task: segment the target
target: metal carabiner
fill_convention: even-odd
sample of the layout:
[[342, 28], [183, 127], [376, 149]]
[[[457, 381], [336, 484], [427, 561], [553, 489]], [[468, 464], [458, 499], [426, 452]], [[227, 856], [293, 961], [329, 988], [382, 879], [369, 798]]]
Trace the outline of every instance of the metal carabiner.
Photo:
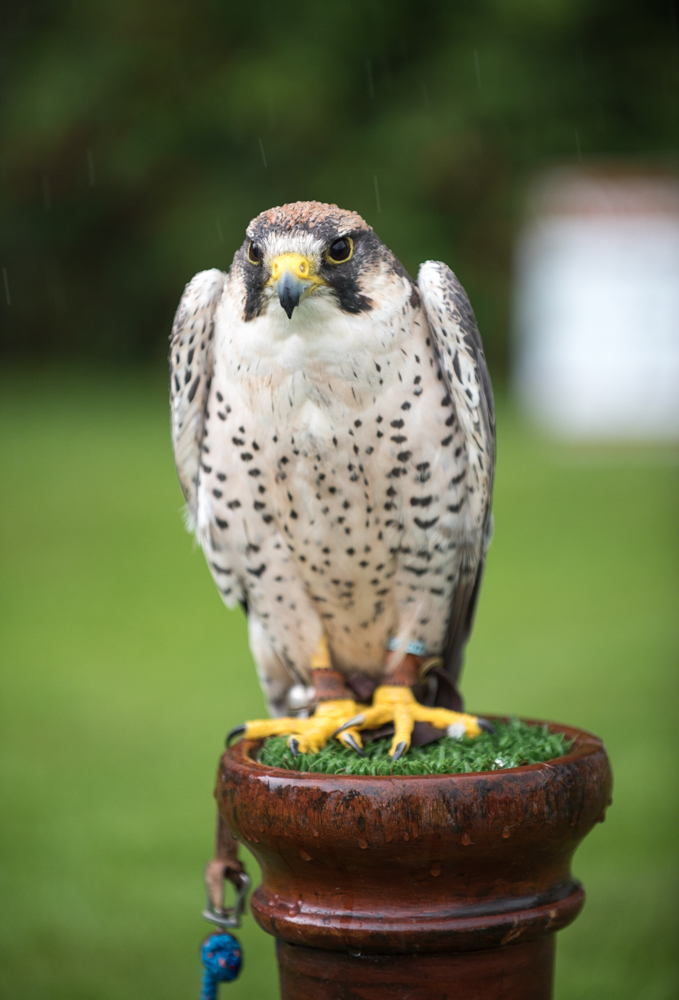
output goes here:
[[[243, 869], [239, 871], [216, 859], [207, 864], [205, 871], [205, 880], [207, 895], [207, 904], [202, 914], [204, 919], [222, 928], [240, 928], [242, 914], [245, 912], [247, 893], [250, 887], [250, 879]], [[236, 900], [233, 907], [228, 908], [223, 905], [224, 895], [224, 883], [228, 880], [233, 884], [236, 890]]]

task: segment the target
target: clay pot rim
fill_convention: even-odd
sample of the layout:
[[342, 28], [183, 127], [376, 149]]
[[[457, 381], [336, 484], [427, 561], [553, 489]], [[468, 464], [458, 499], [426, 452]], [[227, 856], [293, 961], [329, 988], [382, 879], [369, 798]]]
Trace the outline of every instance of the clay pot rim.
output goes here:
[[[559, 723], [529, 718], [519, 717], [519, 721], [536, 726], [546, 726], [550, 732], [561, 732], [575, 741], [569, 753], [546, 761], [510, 768], [482, 771], [423, 774], [390, 774], [366, 775], [301, 771], [264, 765], [253, 757], [265, 740], [242, 740], [231, 749], [230, 754], [233, 760], [234, 751], [241, 758], [237, 762], [242, 766], [250, 766], [257, 769], [257, 773], [280, 779], [297, 780], [312, 780], [329, 779], [349, 783], [391, 780], [416, 781], [431, 779], [449, 779], [500, 778], [505, 775], [529, 774], [543, 770], [554, 770], [557, 765], [562, 766], [604, 750], [604, 741], [589, 731]], [[493, 721], [509, 722], [511, 717], [484, 713], [483, 717]]]

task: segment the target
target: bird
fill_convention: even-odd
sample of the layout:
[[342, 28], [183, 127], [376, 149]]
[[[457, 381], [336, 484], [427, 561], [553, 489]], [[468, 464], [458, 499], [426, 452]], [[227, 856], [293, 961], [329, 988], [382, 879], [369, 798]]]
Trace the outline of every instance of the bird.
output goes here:
[[293, 753], [316, 753], [333, 738], [361, 754], [365, 735], [393, 732], [390, 754], [396, 760], [407, 752], [419, 727], [423, 742], [436, 736], [475, 737], [492, 724], [463, 710], [457, 685], [472, 625], [493, 525], [491, 510], [496, 448], [493, 391], [474, 313], [462, 285], [444, 262], [422, 263], [416, 281], [358, 213], [315, 201], [301, 201], [266, 210], [251, 222], [227, 272], [212, 268], [198, 273], [186, 286], [174, 319], [170, 341], [170, 401], [173, 450], [190, 529], [194, 532], [225, 605], [245, 609], [250, 648], [271, 718], [242, 723], [229, 735], [255, 739], [284, 734]]

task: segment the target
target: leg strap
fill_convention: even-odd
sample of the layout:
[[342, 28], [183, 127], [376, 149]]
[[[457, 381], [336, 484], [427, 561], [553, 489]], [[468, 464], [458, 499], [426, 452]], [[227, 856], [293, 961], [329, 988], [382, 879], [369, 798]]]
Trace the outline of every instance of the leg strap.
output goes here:
[[[398, 656], [392, 652], [387, 653], [387, 661], [386, 672], [383, 683], [390, 686], [400, 686], [411, 687], [417, 683], [419, 674], [420, 658], [410, 653], [404, 655]], [[390, 669], [390, 662], [397, 658], [398, 660], [397, 665], [394, 669]]]
[[316, 700], [320, 701], [349, 698], [351, 695], [347, 688], [345, 679], [343, 674], [331, 668], [324, 668], [318, 669], [312, 669], [312, 683], [315, 689]]
[[[250, 881], [238, 856], [238, 841], [231, 833], [218, 811], [215, 835], [215, 856], [206, 866], [204, 875], [207, 894], [207, 906], [203, 913], [205, 919], [222, 927], [238, 927], [245, 908], [246, 897]], [[224, 884], [226, 880], [230, 881], [236, 890], [237, 895], [235, 905], [230, 908], [224, 907]]]

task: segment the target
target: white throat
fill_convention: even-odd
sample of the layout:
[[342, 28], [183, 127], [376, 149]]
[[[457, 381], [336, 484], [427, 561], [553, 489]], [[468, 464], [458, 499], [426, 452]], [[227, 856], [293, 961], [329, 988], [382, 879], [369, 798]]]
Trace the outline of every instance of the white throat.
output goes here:
[[411, 324], [404, 322], [404, 310], [410, 310], [411, 286], [406, 278], [391, 273], [378, 275], [369, 290], [373, 308], [359, 313], [343, 312], [330, 289], [320, 288], [303, 300], [289, 319], [272, 292], [260, 315], [247, 322], [242, 319], [239, 303], [228, 292], [222, 301], [217, 318], [215, 345], [217, 365], [262, 414], [296, 411], [308, 401], [327, 409], [338, 403], [361, 408], [398, 378], [394, 355], [399, 353]]

